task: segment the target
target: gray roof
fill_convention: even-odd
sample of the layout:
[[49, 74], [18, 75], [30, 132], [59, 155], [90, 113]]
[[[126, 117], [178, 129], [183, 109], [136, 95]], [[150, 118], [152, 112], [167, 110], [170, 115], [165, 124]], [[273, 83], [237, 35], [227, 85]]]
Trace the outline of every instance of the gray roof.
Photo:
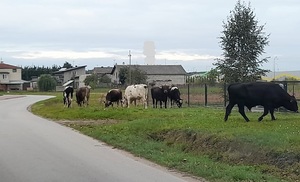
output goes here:
[[111, 73], [113, 69], [113, 67], [95, 67], [93, 71], [94, 74], [111, 74]]
[[[180, 65], [131, 65], [132, 68], [136, 68], [142, 71], [143, 71], [148, 75], [185, 75], [187, 74], [183, 67]], [[115, 65], [114, 69], [113, 67], [113, 72], [116, 67], [119, 69], [123, 67], [130, 66], [128, 65]]]
[[57, 74], [66, 72], [75, 70], [83, 68], [87, 67], [85, 66], [87, 65], [83, 66], [77, 66], [72, 68], [64, 69], [58, 70], [60, 71], [53, 72], [53, 74]]

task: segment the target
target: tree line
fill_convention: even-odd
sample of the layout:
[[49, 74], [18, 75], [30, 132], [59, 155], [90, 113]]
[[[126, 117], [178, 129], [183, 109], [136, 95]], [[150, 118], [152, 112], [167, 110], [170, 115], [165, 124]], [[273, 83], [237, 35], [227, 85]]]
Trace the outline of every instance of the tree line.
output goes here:
[[49, 74], [51, 75], [52, 73], [57, 71], [61, 69], [62, 68], [71, 68], [73, 67], [70, 63], [66, 62], [61, 66], [53, 65], [52, 67], [38, 66], [26, 66], [22, 68], [22, 80], [24, 80], [29, 81], [33, 79], [31, 78], [36, 78], [40, 77], [40, 76], [45, 74]]

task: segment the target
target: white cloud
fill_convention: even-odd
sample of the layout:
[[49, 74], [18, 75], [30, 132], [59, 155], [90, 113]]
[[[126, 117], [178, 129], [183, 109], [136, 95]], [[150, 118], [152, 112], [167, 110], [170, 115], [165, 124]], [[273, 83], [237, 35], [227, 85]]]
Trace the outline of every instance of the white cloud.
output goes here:
[[163, 59], [179, 61], [186, 61], [203, 60], [213, 60], [219, 57], [211, 55], [209, 55], [203, 54], [205, 55], [203, 55], [191, 53], [169, 51], [161, 51], [163, 52], [159, 52], [156, 56], [157, 59]]
[[39, 59], [43, 58], [62, 59], [85, 59], [104, 58], [111, 58], [118, 57], [118, 55], [113, 54], [105, 52], [93, 51], [80, 52], [70, 51], [34, 51], [36, 52], [31, 52], [21, 53], [20, 55], [16, 55], [12, 57], [14, 58], [23, 59]]
[[[179, 0], [144, 0], [143, 2], [136, 0], [50, 0], [37, 1], [29, 0], [24, 1], [18, 0], [0, 0], [0, 27], [1, 31], [0, 38], [1, 42], [0, 49], [1, 57], [8, 61], [15, 59], [18, 65], [30, 62], [45, 64], [43, 60], [60, 59], [74, 59], [78, 62], [87, 59], [95, 61], [99, 59], [115, 60], [121, 62], [128, 60], [128, 50], [132, 50], [132, 59], [143, 62], [145, 56], [142, 53], [143, 42], [147, 40], [155, 41], [157, 62], [166, 60], [180, 63], [184, 65], [201, 64], [209, 63], [220, 55], [219, 38], [223, 29], [222, 22], [226, 20], [237, 1], [233, 0], [222, 1], [218, 0], [207, 1], [201, 0], [189, 0], [185, 1]], [[298, 35], [300, 0], [264, 0], [251, 0], [251, 6], [254, 10], [260, 25], [266, 24], [266, 33], [270, 35], [270, 46], [265, 48], [267, 56], [280, 55], [282, 66], [289, 70], [287, 61], [293, 61], [293, 68], [300, 66], [298, 51], [300, 39]]]

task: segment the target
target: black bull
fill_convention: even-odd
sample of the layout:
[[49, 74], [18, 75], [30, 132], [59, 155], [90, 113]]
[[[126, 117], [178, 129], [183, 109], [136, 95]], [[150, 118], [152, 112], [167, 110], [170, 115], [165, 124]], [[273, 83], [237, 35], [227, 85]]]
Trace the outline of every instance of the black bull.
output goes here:
[[229, 103], [226, 108], [226, 112], [224, 120], [227, 121], [229, 114], [236, 103], [238, 106], [239, 112], [244, 118], [248, 122], [249, 120], [245, 113], [244, 109], [245, 105], [250, 111], [253, 106], [260, 105], [264, 107], [264, 111], [262, 115], [257, 119], [260, 121], [270, 112], [272, 120], [275, 120], [274, 114], [274, 110], [282, 106], [288, 110], [298, 112], [298, 107], [297, 102], [294, 96], [290, 96], [286, 91], [277, 84], [268, 82], [269, 83], [263, 82], [258, 82], [254, 83], [241, 83], [233, 84], [229, 85], [228, 89], [229, 99]]

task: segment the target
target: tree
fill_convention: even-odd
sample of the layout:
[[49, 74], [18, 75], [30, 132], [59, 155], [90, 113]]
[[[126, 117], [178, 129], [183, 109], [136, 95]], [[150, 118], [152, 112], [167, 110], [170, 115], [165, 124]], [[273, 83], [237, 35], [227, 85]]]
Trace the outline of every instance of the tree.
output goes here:
[[70, 63], [66, 61], [63, 66], [63, 68], [68, 68], [66, 69], [70, 68], [74, 68], [73, 67]]
[[55, 65], [51, 66], [53, 67], [46, 67], [42, 66], [42, 67], [37, 66], [39, 67], [34, 66], [28, 67], [30, 66], [24, 66], [26, 67], [22, 68], [22, 79], [24, 80], [28, 80], [26, 81], [32, 80], [32, 78], [36, 77], [36, 78], [42, 75], [43, 74], [52, 74], [54, 72], [59, 70], [61, 68]]
[[246, 6], [244, 1], [242, 5], [239, 0], [231, 14], [227, 19], [227, 23], [223, 21], [223, 29], [220, 44], [223, 51], [223, 59], [217, 59], [217, 63], [214, 64], [222, 76], [223, 74], [223, 79], [226, 83], [255, 81], [265, 75], [269, 70], [265, 70], [260, 68], [263, 63], [268, 62], [268, 58], [259, 59], [264, 52], [264, 47], [269, 43], [268, 41], [269, 35], [266, 35], [264, 31], [264, 25], [260, 26], [257, 25], [258, 23], [253, 12], [250, 7], [250, 2], [248, 6]]
[[131, 83], [129, 83], [129, 68], [128, 66], [120, 69], [119, 75], [119, 79], [122, 85], [127, 84], [134, 84], [145, 83], [147, 79], [147, 77], [146, 73], [142, 71], [135, 66], [132, 66], [131, 69]]
[[107, 75], [103, 74], [105, 75], [99, 74], [101, 75], [96, 74], [92, 74], [88, 76], [87, 76], [84, 81], [85, 85], [88, 85], [92, 87], [93, 88], [97, 88], [95, 87], [99, 86], [100, 83], [111, 83], [111, 80]]
[[47, 74], [43, 74], [43, 76], [42, 74], [38, 80], [37, 84], [38, 84], [39, 91], [51, 91], [55, 90], [56, 82], [56, 81], [51, 75]]

